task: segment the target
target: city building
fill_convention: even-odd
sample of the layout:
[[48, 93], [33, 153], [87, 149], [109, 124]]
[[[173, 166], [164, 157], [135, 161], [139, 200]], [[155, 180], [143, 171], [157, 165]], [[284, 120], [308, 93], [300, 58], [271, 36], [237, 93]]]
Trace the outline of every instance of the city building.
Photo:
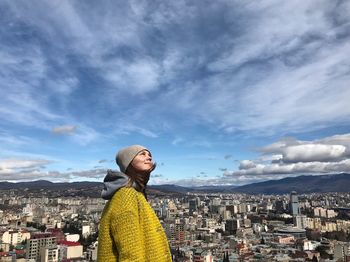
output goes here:
[[60, 261], [61, 260], [74, 259], [83, 257], [83, 247], [79, 242], [63, 241], [59, 244]]
[[296, 191], [292, 191], [290, 194], [290, 214], [294, 216], [298, 215], [300, 214], [300, 210], [299, 205], [298, 196]]
[[[54, 257], [55, 255], [58, 260], [58, 254], [57, 252], [57, 256], [54, 254], [56, 254], [55, 247], [57, 250], [57, 246], [56, 237], [53, 237], [51, 233], [36, 233], [31, 236], [31, 238], [27, 240], [27, 246], [26, 259], [29, 260], [37, 261], [41, 261], [41, 255], [50, 256]], [[43, 249], [47, 251], [42, 251]]]

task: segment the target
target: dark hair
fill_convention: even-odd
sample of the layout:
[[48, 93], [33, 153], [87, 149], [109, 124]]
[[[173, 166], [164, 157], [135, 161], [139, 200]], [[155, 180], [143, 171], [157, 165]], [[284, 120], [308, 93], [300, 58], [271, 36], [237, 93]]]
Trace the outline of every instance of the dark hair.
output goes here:
[[132, 163], [131, 162], [126, 170], [125, 174], [130, 178], [127, 186], [130, 187], [132, 186], [133, 182], [137, 182], [142, 188], [143, 189], [145, 188], [149, 180], [151, 172], [156, 168], [157, 164], [155, 163], [154, 162], [150, 170], [143, 171], [138, 173], [132, 165]]

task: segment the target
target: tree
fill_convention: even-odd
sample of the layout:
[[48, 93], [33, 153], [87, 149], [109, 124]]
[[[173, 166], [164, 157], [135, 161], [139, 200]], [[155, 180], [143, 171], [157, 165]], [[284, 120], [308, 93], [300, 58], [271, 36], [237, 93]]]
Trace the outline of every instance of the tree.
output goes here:
[[63, 229], [64, 234], [65, 233], [74, 234], [79, 234], [80, 236], [81, 232], [81, 231], [78, 225], [75, 224], [77, 223], [66, 223]]
[[318, 245], [320, 246], [317, 246], [315, 250], [319, 252], [320, 253], [320, 257], [324, 259], [330, 259], [331, 257], [332, 256], [328, 253], [329, 247], [327, 247], [323, 245]]
[[45, 225], [42, 225], [38, 228], [41, 232], [45, 232], [46, 230], [46, 226]]
[[84, 248], [85, 249], [89, 246], [94, 242], [96, 241], [98, 237], [98, 233], [93, 233], [95, 234], [91, 234], [86, 237], [84, 237], [81, 235], [80, 234], [80, 239], [79, 241]]
[[312, 262], [318, 262], [318, 260], [315, 254], [312, 259]]

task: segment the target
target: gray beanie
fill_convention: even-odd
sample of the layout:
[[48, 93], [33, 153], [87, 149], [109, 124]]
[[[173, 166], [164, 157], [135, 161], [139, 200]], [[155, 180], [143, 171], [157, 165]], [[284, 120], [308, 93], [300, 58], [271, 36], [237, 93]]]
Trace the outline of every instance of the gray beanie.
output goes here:
[[135, 157], [140, 151], [145, 150], [149, 151], [148, 149], [140, 145], [133, 145], [120, 149], [116, 156], [116, 163], [117, 163], [119, 167], [121, 172], [125, 173], [125, 172], [129, 165]]

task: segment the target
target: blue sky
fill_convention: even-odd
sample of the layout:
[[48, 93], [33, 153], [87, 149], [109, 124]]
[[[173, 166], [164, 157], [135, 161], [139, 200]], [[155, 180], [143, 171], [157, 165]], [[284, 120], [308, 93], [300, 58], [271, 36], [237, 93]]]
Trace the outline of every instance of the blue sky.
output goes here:
[[142, 1], [9, 1], [0, 1], [0, 181], [24, 181], [42, 179], [53, 181], [102, 181], [107, 168], [116, 168], [114, 157], [119, 148], [133, 144], [143, 144], [151, 150], [158, 165], [150, 181], [151, 184], [173, 183], [180, 185], [237, 185], [304, 174], [324, 174], [350, 171], [350, 1]]

